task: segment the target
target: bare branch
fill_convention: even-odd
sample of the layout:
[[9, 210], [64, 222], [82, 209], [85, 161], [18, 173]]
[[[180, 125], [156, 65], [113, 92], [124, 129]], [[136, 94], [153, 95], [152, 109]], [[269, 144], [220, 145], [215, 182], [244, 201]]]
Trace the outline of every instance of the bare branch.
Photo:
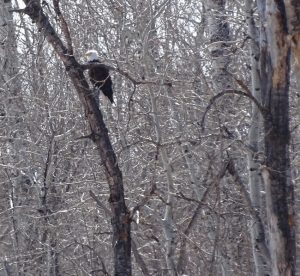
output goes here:
[[209, 104], [206, 109], [202, 117], [201, 122], [200, 124], [202, 129], [204, 130], [204, 126], [206, 115], [216, 101], [218, 99], [225, 95], [230, 94], [234, 94], [247, 97], [248, 98], [255, 103], [262, 115], [265, 119], [267, 113], [267, 109], [265, 109], [253, 95], [239, 90], [228, 89], [230, 90], [228, 90], [221, 92], [212, 98], [210, 99]]
[[235, 168], [235, 165], [232, 159], [231, 159], [228, 166], [228, 170], [229, 174], [233, 177], [234, 181], [238, 186], [241, 192], [245, 199], [247, 206], [249, 209], [252, 219], [253, 217], [254, 223], [258, 224], [260, 228], [261, 237], [255, 241], [257, 248], [259, 248], [261, 253], [262, 253], [264, 258], [265, 258], [266, 262], [270, 263], [270, 253], [267, 246], [265, 242], [266, 241], [264, 228], [262, 220], [258, 211], [253, 207], [249, 194], [244, 185], [238, 173]]
[[131, 219], [137, 211], [142, 207], [146, 205], [151, 197], [151, 196], [155, 194], [156, 187], [155, 183], [152, 183], [152, 185], [149, 191], [145, 192], [145, 193], [142, 200], [135, 206], [131, 212]]
[[213, 187], [215, 187], [221, 180], [224, 177], [228, 167], [228, 161], [225, 161], [222, 166], [218, 174], [214, 179], [212, 183], [208, 187], [203, 194], [201, 198], [202, 199], [196, 200], [190, 199], [186, 197], [181, 193], [182, 198], [189, 201], [194, 201], [198, 203], [198, 204], [186, 228], [183, 232], [183, 238], [181, 243], [177, 265], [177, 270], [179, 271], [183, 270], [184, 262], [185, 264], [184, 260], [186, 253], [186, 247], [187, 239], [190, 233], [198, 218], [200, 211], [204, 204], [209, 194]]
[[230, 73], [230, 75], [237, 83], [242, 89], [250, 95], [252, 95], [251, 91], [248, 87], [243, 81], [239, 79], [233, 74], [228, 72], [229, 75]]
[[12, 13], [14, 12], [17, 13], [25, 13], [25, 9], [12, 9], [8, 11]]
[[61, 24], [61, 28], [67, 43], [68, 53], [69, 55], [73, 55], [73, 51], [72, 40], [68, 26], [68, 25], [65, 19], [60, 10], [59, 4], [60, 0], [53, 0], [54, 10], [59, 19], [59, 20]]
[[159, 150], [159, 146], [157, 146], [156, 150], [154, 167], [153, 180], [152, 178], [151, 188], [147, 191], [146, 191], [142, 200], [135, 206], [131, 212], [131, 219], [132, 219], [134, 215], [139, 209], [147, 204], [150, 199], [153, 194], [154, 196], [157, 186], [156, 188], [155, 174], [157, 167]]
[[150, 275], [149, 271], [148, 271], [146, 263], [145, 264], [144, 260], [141, 255], [138, 251], [136, 244], [134, 240], [132, 240], [132, 251], [135, 257], [135, 259], [137, 263], [140, 267], [143, 273], [143, 275], [147, 275], [146, 276]]
[[163, 81], [159, 80], [138, 80], [131, 76], [130, 73], [119, 68], [116, 68], [112, 66], [101, 63], [86, 63], [81, 65], [82, 70], [87, 70], [98, 66], [101, 65], [105, 67], [109, 70], [118, 72], [119, 73], [128, 79], [135, 85], [147, 84], [154, 85], [158, 85], [171, 86], [175, 83], [174, 82], [182, 83], [182, 81], [178, 80], [172, 80], [174, 81], [166, 80]]
[[94, 199], [98, 206], [99, 207], [103, 209], [108, 216], [111, 216], [112, 215], [111, 211], [107, 208], [106, 207], [99, 199], [94, 193], [91, 189], [89, 192], [90, 196]]

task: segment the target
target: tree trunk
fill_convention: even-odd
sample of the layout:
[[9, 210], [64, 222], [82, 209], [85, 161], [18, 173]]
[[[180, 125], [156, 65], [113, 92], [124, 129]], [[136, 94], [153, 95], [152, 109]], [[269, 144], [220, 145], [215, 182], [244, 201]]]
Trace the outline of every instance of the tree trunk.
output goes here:
[[[251, 203], [253, 208], [263, 217], [262, 207], [263, 208], [261, 191], [263, 191], [263, 186], [260, 168], [259, 170], [261, 160], [260, 156], [263, 150], [263, 147], [261, 139], [262, 129], [262, 116], [256, 104], [252, 103], [252, 112], [251, 125], [249, 129], [249, 145], [251, 148], [251, 152], [248, 152], [249, 183]], [[247, 0], [246, 5], [247, 18], [249, 35], [251, 40], [250, 44], [251, 60], [251, 73], [252, 86], [251, 88], [252, 94], [261, 104], [261, 87], [259, 71], [259, 59], [260, 55], [259, 40], [259, 33], [254, 21], [253, 14], [253, 0]], [[269, 252], [266, 252], [267, 246], [264, 225], [262, 224], [262, 220], [258, 221], [253, 218], [250, 228], [252, 248], [255, 266], [256, 276], [261, 276], [270, 275]]]
[[103, 120], [102, 114], [98, 108], [95, 100], [88, 85], [83, 73], [83, 69], [73, 56], [69, 54], [70, 50], [62, 42], [53, 28], [50, 22], [43, 12], [39, 0], [23, 0], [27, 7], [23, 10], [36, 24], [40, 32], [42, 32], [51, 46], [62, 61], [85, 109], [85, 113], [92, 132], [91, 137], [98, 148], [99, 154], [103, 163], [107, 180], [110, 188], [110, 196], [109, 200], [111, 208], [112, 214], [113, 242], [115, 275], [122, 276], [131, 275], [131, 247], [130, 224], [130, 215], [125, 203], [122, 175], [117, 162], [116, 157], [109, 138], [107, 129]]
[[261, 74], [264, 85], [262, 90], [263, 102], [264, 106], [268, 109], [268, 114], [264, 117], [265, 151], [266, 164], [262, 171], [266, 194], [266, 205], [269, 236], [269, 244], [271, 256], [272, 276], [283, 275], [287, 276], [295, 274], [295, 248], [294, 225], [294, 191], [290, 176], [289, 139], [290, 139], [289, 124], [289, 83], [290, 61], [290, 47], [287, 38], [287, 20], [283, 1], [275, 1], [267, 0], [266, 3], [259, 1], [260, 15], [265, 24], [268, 48], [268, 52], [264, 52], [265, 56], [261, 57], [261, 61], [264, 61]]
[[[215, 94], [221, 93], [227, 89], [232, 88], [231, 81], [232, 80], [227, 70], [230, 62], [230, 52], [228, 42], [230, 39], [230, 29], [225, 12], [226, 4], [226, 0], [209, 0], [204, 3], [207, 10], [207, 17], [210, 42], [209, 48], [212, 61], [212, 78], [213, 82], [212, 86]], [[221, 246], [218, 236], [218, 222], [219, 218], [217, 216], [216, 221], [216, 231], [209, 234], [214, 243], [213, 253], [212, 262], [216, 262], [218, 265], [212, 263], [211, 274], [212, 275], [218, 271], [224, 276], [231, 276], [231, 271], [229, 261], [230, 257], [226, 258], [219, 247]], [[217, 119], [216, 122], [221, 122], [222, 125], [227, 119], [222, 113], [216, 112]], [[219, 109], [223, 109], [229, 102], [228, 98], [223, 100], [221, 105], [220, 103]], [[227, 255], [232, 256], [231, 247], [226, 247]], [[215, 265], [217, 270], [216, 272], [214, 267]], [[219, 128], [223, 126], [220, 124]]]
[[[300, 1], [290, 0], [284, 0], [285, 4], [287, 20], [287, 23], [289, 35], [288, 37], [290, 41], [293, 54], [295, 60], [295, 64], [294, 68], [296, 72], [296, 77], [298, 85], [298, 91], [300, 86]], [[300, 240], [300, 207], [299, 200], [296, 200], [295, 203], [295, 212], [296, 216], [295, 220], [296, 228], [295, 232], [296, 240], [298, 241]], [[298, 254], [296, 261], [296, 269], [295, 275], [300, 275], [300, 259]], [[295, 185], [298, 185], [295, 188], [295, 198], [298, 199], [300, 196], [299, 191], [299, 187], [298, 181], [295, 181]], [[300, 248], [298, 243], [297, 248], [297, 252], [299, 252]]]

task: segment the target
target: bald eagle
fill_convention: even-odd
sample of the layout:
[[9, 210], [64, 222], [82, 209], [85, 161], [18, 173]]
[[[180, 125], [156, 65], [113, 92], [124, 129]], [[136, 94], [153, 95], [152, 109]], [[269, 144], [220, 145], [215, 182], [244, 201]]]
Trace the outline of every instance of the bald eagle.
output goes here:
[[[111, 103], [114, 103], [113, 96], [112, 83], [111, 79], [109, 75], [109, 71], [104, 65], [100, 63], [99, 57], [97, 51], [93, 50], [89, 50], [85, 55], [87, 59], [87, 62], [91, 64], [96, 64], [91, 68], [90, 68], [88, 72], [90, 80], [93, 85], [95, 89], [97, 89], [99, 94], [99, 89], [102, 91], [105, 96], [109, 99]], [[95, 100], [99, 103], [99, 98]]]

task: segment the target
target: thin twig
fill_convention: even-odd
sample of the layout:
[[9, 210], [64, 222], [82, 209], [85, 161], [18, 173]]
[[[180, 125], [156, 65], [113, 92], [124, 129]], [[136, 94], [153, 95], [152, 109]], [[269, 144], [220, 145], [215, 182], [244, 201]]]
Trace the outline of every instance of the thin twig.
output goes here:
[[68, 25], [64, 17], [61, 12], [59, 5], [60, 0], [53, 0], [54, 11], [58, 17], [61, 24], [61, 28], [67, 43], [68, 53], [69, 55], [73, 55], [73, 51], [72, 40], [69, 29]]
[[25, 13], [25, 9], [12, 9], [8, 11], [12, 13], [14, 12], [19, 13]]
[[132, 219], [135, 213], [142, 207], [146, 205], [149, 201], [152, 195], [154, 195], [157, 187], [156, 186], [155, 175], [157, 167], [159, 151], [159, 146], [157, 146], [156, 151], [155, 157], [154, 170], [153, 178], [151, 182], [151, 186], [149, 190], [145, 192], [143, 199], [132, 209], [130, 218]]
[[132, 247], [132, 251], [135, 257], [135, 259], [137, 263], [140, 267], [143, 273], [143, 275], [148, 276], [150, 275], [149, 270], [148, 272], [147, 266], [142, 256], [139, 252], [136, 245], [135, 241], [132, 238], [131, 243]]
[[91, 189], [89, 192], [90, 196], [94, 199], [98, 206], [99, 207], [103, 209], [105, 211], [106, 215], [111, 216], [112, 216], [112, 215], [111, 211], [107, 208], [106, 207], [98, 198]]

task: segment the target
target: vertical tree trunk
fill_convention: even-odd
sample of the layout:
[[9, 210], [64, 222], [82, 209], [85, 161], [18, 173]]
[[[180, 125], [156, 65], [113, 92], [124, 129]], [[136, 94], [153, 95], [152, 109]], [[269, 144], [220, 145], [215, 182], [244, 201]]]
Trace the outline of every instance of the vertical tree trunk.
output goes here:
[[[249, 185], [250, 191], [250, 195], [252, 206], [262, 217], [263, 213], [261, 211], [264, 205], [262, 205], [262, 198], [261, 191], [263, 190], [261, 173], [259, 168], [261, 160], [260, 156], [263, 149], [261, 138], [262, 130], [262, 116], [256, 104], [252, 103], [252, 112], [251, 125], [249, 129], [249, 145], [252, 151], [248, 153]], [[250, 43], [251, 65], [252, 94], [261, 104], [261, 87], [259, 71], [259, 59], [260, 55], [259, 34], [258, 29], [256, 28], [253, 16], [253, 0], [247, 0], [246, 6], [248, 29], [251, 41]], [[269, 275], [270, 273], [269, 253], [262, 249], [267, 249], [264, 225], [253, 218], [250, 228], [252, 248], [255, 266], [256, 276], [262, 276]]]
[[[291, 43], [291, 46], [295, 62], [295, 66], [294, 67], [297, 78], [298, 90], [300, 86], [300, 1], [290, 0], [284, 0], [286, 12], [288, 29], [289, 35], [289, 39]], [[296, 224], [295, 235], [297, 243], [297, 253], [298, 251], [297, 257], [295, 261], [296, 262], [295, 266], [295, 275], [300, 275], [300, 263], [299, 252], [300, 248], [299, 244], [300, 236], [300, 204], [298, 200], [300, 196], [299, 189], [299, 181], [295, 181], [295, 185], [297, 185], [295, 188], [295, 199], [296, 197], [295, 205], [295, 209], [296, 219], [295, 217]]]
[[[231, 88], [231, 78], [227, 71], [230, 60], [230, 52], [228, 42], [230, 39], [230, 29], [225, 12], [226, 6], [226, 0], [208, 0], [205, 2], [208, 18], [208, 25], [210, 41], [209, 49], [212, 60], [212, 76], [214, 93], [217, 94]], [[213, 250], [216, 257], [213, 257], [212, 261], [216, 261], [218, 264], [218, 270], [223, 276], [227, 276], [231, 275], [230, 268], [228, 261], [229, 258], [224, 257], [221, 250], [219, 248], [220, 245], [218, 237], [218, 231], [213, 232], [210, 233], [211, 238], [215, 243], [215, 247]], [[220, 114], [216, 114], [222, 123], [227, 120]], [[224, 99], [221, 105], [224, 108], [228, 102], [229, 103], [228, 99]], [[211, 275], [217, 273], [212, 266]], [[230, 248], [227, 248], [229, 257], [231, 255]], [[215, 229], [219, 229], [217, 225]], [[218, 221], [217, 217], [216, 221]]]
[[284, 275], [287, 276], [295, 274], [295, 248], [294, 225], [294, 191], [290, 176], [289, 141], [290, 137], [289, 126], [289, 83], [290, 61], [290, 47], [287, 38], [287, 21], [284, 3], [283, 1], [276, 1], [268, 0], [265, 2], [259, 1], [261, 19], [266, 27], [266, 32], [268, 47], [268, 52], [263, 53], [267, 56], [261, 57], [265, 62], [262, 82], [266, 84], [263, 90], [263, 102], [269, 113], [264, 119], [265, 149], [266, 166], [262, 170], [266, 194], [266, 205], [269, 236], [269, 243], [271, 258], [272, 276]]
[[231, 87], [231, 78], [227, 72], [228, 66], [230, 62], [230, 52], [228, 42], [230, 39], [230, 30], [225, 11], [226, 0], [208, 0], [205, 5], [207, 10], [208, 18], [208, 24], [210, 40], [210, 44], [209, 48], [212, 61], [212, 71], [213, 85], [216, 93], [220, 93], [225, 89]]

